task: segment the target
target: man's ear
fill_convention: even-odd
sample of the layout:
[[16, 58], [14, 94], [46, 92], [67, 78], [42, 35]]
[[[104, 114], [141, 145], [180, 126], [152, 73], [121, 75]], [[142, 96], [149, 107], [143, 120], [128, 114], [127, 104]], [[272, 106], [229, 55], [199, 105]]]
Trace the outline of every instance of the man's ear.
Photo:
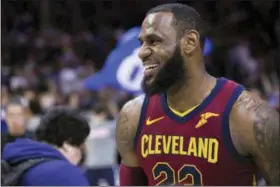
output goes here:
[[61, 148], [67, 152], [71, 152], [72, 149], [75, 149], [75, 147], [71, 145], [71, 144], [66, 141], [66, 142], [63, 143]]
[[193, 52], [199, 44], [199, 33], [195, 30], [190, 30], [186, 32], [184, 36], [183, 36], [181, 40], [182, 52], [186, 54], [189, 54]]

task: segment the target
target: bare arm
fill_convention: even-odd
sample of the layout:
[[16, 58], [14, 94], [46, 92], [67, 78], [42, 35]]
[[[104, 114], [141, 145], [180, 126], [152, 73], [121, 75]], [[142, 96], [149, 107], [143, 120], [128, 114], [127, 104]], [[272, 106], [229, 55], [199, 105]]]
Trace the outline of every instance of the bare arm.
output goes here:
[[236, 102], [233, 109], [231, 113], [230, 121], [230, 125], [233, 141], [237, 149], [241, 154], [246, 155], [252, 155], [256, 164], [263, 175], [268, 185], [280, 185], [280, 144], [279, 137], [280, 139], [279, 126], [279, 114], [276, 110], [272, 108], [265, 102], [255, 98], [248, 93], [250, 92], [244, 91]]
[[125, 166], [135, 167], [139, 166], [138, 160], [137, 157], [134, 146], [134, 140], [136, 133], [138, 125], [138, 122], [140, 117], [141, 109], [144, 97], [142, 96], [141, 96], [137, 98], [130, 101], [124, 105], [119, 115], [116, 128], [116, 135], [115, 133], [117, 148], [122, 158], [122, 164], [127, 165]]

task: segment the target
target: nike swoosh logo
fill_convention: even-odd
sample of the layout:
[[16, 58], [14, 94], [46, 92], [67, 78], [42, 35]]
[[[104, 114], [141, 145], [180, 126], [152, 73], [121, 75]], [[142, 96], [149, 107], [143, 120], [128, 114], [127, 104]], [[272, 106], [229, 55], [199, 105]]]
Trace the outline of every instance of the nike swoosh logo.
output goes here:
[[153, 124], [163, 119], [164, 117], [163, 115], [162, 117], [156, 118], [152, 120], [150, 120], [150, 116], [146, 121], [146, 125], [148, 125], [148, 126]]
[[195, 127], [196, 128], [200, 128], [201, 127], [208, 122], [208, 119], [212, 117], [218, 117], [219, 115], [219, 114], [208, 112], [206, 113], [201, 115], [201, 119], [200, 120]]

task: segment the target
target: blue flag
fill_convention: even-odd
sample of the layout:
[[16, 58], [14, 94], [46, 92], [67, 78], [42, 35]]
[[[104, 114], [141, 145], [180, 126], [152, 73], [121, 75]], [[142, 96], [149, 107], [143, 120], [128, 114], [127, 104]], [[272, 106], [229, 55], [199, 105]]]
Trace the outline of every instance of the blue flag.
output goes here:
[[94, 90], [100, 90], [106, 86], [110, 86], [127, 92], [133, 94], [141, 94], [141, 83], [143, 75], [144, 68], [143, 68], [141, 59], [138, 56], [138, 51], [140, 46], [140, 42], [138, 40], [138, 35], [140, 32], [140, 27], [135, 27], [126, 32], [120, 39], [118, 43], [116, 48], [112, 51], [106, 59], [105, 64], [102, 70], [96, 73], [92, 76], [86, 79], [84, 84], [87, 89]]
[[[140, 32], [140, 27], [134, 27], [126, 32], [120, 39], [116, 47], [109, 55], [106, 59], [103, 69], [85, 80], [84, 85], [86, 89], [97, 91], [107, 86], [113, 87], [117, 89], [125, 91], [132, 94], [137, 95], [142, 93], [141, 84], [142, 79], [144, 70], [141, 59], [138, 56], [138, 52], [140, 47], [140, 43], [138, 40], [138, 35]], [[212, 44], [210, 40], [206, 39], [204, 50], [204, 54], [207, 55], [212, 51]]]

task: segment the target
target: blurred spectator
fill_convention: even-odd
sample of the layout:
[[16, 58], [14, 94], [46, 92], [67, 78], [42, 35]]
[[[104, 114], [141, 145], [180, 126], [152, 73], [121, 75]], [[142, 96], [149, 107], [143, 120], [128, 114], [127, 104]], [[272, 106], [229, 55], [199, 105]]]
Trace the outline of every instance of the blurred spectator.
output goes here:
[[22, 136], [25, 134], [26, 126], [26, 121], [27, 119], [25, 107], [18, 101], [12, 101], [14, 102], [10, 102], [6, 107], [6, 114], [5, 119], [6, 117], [6, 122], [8, 129], [8, 133], [11, 135], [18, 136]]
[[72, 92], [74, 93], [72, 93], [66, 98], [66, 102], [67, 106], [68, 106], [74, 109], [78, 109], [80, 105], [80, 98], [78, 93]]
[[54, 93], [49, 92], [45, 92], [45, 93], [40, 94], [39, 99], [40, 104], [43, 110], [46, 111], [49, 109], [53, 108], [55, 106], [56, 102], [56, 98], [54, 94]]
[[26, 108], [18, 101], [10, 101], [6, 106], [5, 121], [2, 117], [1, 120], [1, 154], [6, 144], [10, 143], [16, 140], [17, 138], [26, 136], [26, 123], [27, 119], [26, 112]]
[[10, 98], [8, 91], [9, 90], [5, 87], [1, 87], [1, 118], [2, 120], [5, 116], [6, 112], [6, 110], [5, 110], [7, 105], [8, 105]]
[[10, 86], [11, 90], [16, 90], [22, 88], [26, 88], [28, 85], [26, 78], [25, 78], [23, 70], [21, 68], [23, 67], [19, 67], [15, 69], [15, 75], [11, 77], [11, 79]]
[[61, 90], [64, 95], [71, 94], [69, 93], [77, 91], [81, 90], [81, 83], [79, 80], [78, 73], [75, 68], [70, 66], [71, 65], [66, 65], [68, 66], [63, 67], [60, 72], [59, 78], [60, 80], [59, 84], [61, 85]]
[[29, 137], [34, 137], [34, 134], [37, 128], [40, 123], [40, 119], [43, 113], [43, 111], [38, 101], [39, 100], [33, 99], [29, 101], [28, 119], [27, 126], [27, 132], [29, 135]]
[[86, 142], [86, 151], [87, 155], [86, 156], [85, 163], [86, 173], [90, 182], [90, 185], [95, 186], [100, 185], [104, 182], [111, 186], [115, 186], [114, 172], [113, 168], [116, 164], [116, 154], [115, 135], [114, 131], [115, 127], [115, 121], [109, 119], [108, 111], [106, 106], [101, 103], [96, 103], [93, 109], [93, 112], [89, 115], [90, 127], [90, 133], [88, 138]]
[[77, 166], [80, 162], [82, 158], [84, 150], [84, 143], [89, 133], [89, 124], [81, 114], [74, 110], [63, 108], [55, 108], [42, 117], [40, 124], [36, 131], [36, 141], [25, 138], [18, 138], [13, 142], [8, 144], [4, 147], [2, 159], [12, 166], [15, 166], [20, 163], [27, 162], [33, 159], [39, 159], [44, 158], [49, 160], [43, 161], [34, 166], [27, 169], [19, 179], [19, 186], [88, 186], [88, 182], [82, 171]]

